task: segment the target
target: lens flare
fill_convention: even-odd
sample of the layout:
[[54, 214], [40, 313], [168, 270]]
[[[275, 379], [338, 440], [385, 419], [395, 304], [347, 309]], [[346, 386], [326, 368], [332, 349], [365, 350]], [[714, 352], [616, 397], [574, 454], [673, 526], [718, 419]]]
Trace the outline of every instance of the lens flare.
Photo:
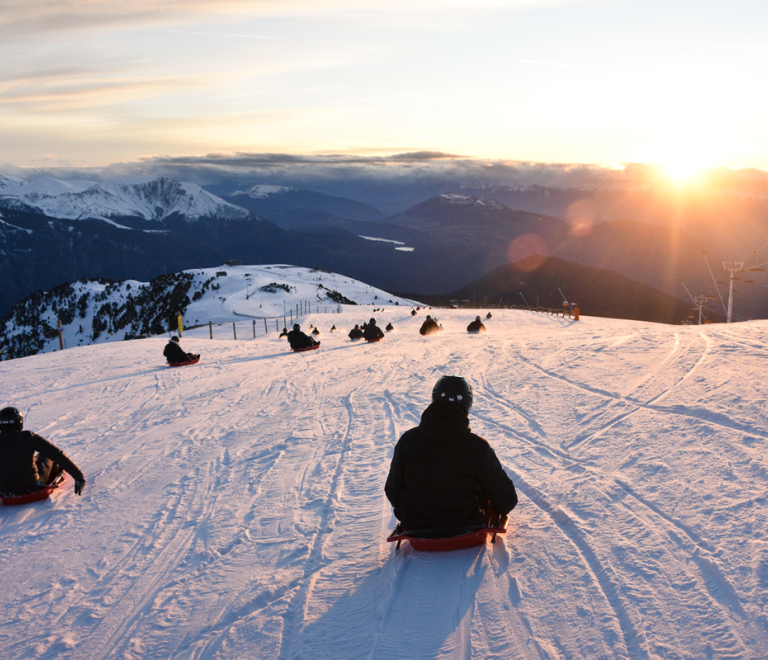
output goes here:
[[542, 238], [535, 234], [525, 234], [518, 237], [511, 242], [507, 249], [507, 255], [510, 262], [516, 262], [517, 267], [522, 270], [529, 271], [535, 270], [543, 264], [548, 255], [547, 245]]
[[596, 211], [594, 205], [590, 202], [586, 200], [580, 200], [570, 205], [566, 213], [566, 217], [571, 226], [571, 233], [576, 236], [585, 236], [591, 233], [595, 221]]

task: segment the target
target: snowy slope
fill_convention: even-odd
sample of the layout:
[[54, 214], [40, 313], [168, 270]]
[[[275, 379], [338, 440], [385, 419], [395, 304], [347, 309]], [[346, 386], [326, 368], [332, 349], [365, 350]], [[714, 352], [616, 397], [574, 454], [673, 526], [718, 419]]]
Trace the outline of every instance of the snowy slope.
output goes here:
[[183, 325], [188, 327], [207, 323], [244, 322], [248, 319], [278, 319], [281, 328], [299, 311], [307, 308], [332, 310], [342, 304], [406, 305], [410, 310], [411, 302], [351, 278], [322, 270], [277, 264], [273, 265], [225, 266], [190, 270], [161, 276], [147, 283], [130, 280], [111, 282], [104, 280], [83, 280], [61, 285], [48, 292], [38, 292], [15, 306], [9, 315], [0, 320], [0, 349], [13, 358], [59, 350], [60, 342], [56, 328], [61, 320], [63, 345], [67, 348], [124, 339], [126, 334], [163, 334], [168, 328], [168, 319], [183, 315]]
[[252, 217], [247, 210], [229, 203], [209, 193], [196, 184], [179, 182], [165, 177], [139, 182], [118, 181], [102, 183], [83, 181], [62, 181], [48, 177], [27, 182], [17, 178], [3, 177], [0, 181], [0, 203], [16, 208], [28, 208], [52, 217], [67, 219], [99, 219], [108, 221], [115, 218], [131, 217], [152, 221], [160, 221], [175, 214], [183, 216], [188, 220], [194, 220], [204, 217], [215, 217], [223, 219], [242, 219]]
[[[185, 333], [181, 345], [204, 356], [200, 365], [173, 370], [162, 365], [163, 338], [85, 347], [1, 363], [2, 405], [15, 404], [28, 413], [28, 425], [67, 450], [90, 479], [82, 499], [73, 495], [71, 482], [51, 500], [22, 508], [0, 508], [0, 640], [5, 658], [452, 658], [580, 659], [761, 658], [768, 657], [768, 425], [765, 414], [768, 322], [686, 328], [589, 318], [577, 323], [522, 311], [495, 311], [486, 336], [468, 336], [463, 330], [476, 310], [435, 311], [446, 331], [428, 339], [417, 334], [422, 318], [393, 307], [373, 315], [397, 328], [378, 344], [353, 343], [327, 330], [332, 323], [345, 329], [372, 315], [371, 307], [346, 307], [341, 314], [313, 314], [300, 319], [323, 330], [321, 350], [292, 355], [274, 332], [248, 340], [208, 339], [207, 328]], [[433, 384], [442, 373], [465, 374], [476, 388], [471, 427], [491, 442], [521, 493], [506, 538], [492, 545], [438, 556], [393, 548], [384, 539], [394, 522], [382, 489], [394, 445], [401, 433], [417, 423]]]

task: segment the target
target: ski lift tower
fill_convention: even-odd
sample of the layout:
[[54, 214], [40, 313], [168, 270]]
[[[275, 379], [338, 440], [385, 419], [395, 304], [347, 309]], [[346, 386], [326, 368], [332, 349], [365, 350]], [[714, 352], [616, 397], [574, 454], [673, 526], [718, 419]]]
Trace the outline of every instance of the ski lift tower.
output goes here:
[[729, 300], [727, 314], [727, 323], [731, 323], [732, 317], [733, 296], [734, 288], [734, 282], [741, 279], [740, 275], [744, 270], [744, 262], [723, 262], [723, 270], [729, 272]]
[[706, 296], [700, 295], [693, 299], [698, 309], [698, 325], [701, 325], [703, 322], [703, 308], [709, 301], [713, 299], [712, 296]]

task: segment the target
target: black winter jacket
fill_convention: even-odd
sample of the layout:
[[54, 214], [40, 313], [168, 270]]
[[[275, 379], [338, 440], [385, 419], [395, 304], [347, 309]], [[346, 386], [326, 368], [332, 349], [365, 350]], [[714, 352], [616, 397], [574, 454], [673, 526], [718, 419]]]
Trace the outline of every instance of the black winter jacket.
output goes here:
[[38, 452], [60, 466], [76, 480], [84, 480], [82, 472], [66, 454], [57, 447], [41, 436], [29, 431], [5, 431], [0, 434], [0, 492], [8, 493], [21, 492], [35, 488], [38, 482], [38, 475], [34, 452]]
[[458, 530], [482, 524], [488, 499], [494, 511], [505, 515], [517, 505], [517, 494], [513, 483], [503, 469], [494, 451], [487, 441], [471, 432], [467, 416], [458, 404], [451, 402], [438, 402], [430, 405], [424, 412], [419, 426], [404, 433], [397, 443], [385, 487], [385, 492], [405, 530], [437, 529]]
[[429, 319], [424, 321], [419, 331], [422, 336], [430, 335], [435, 333], [439, 331], [439, 326], [437, 322], [433, 319]]
[[482, 322], [483, 321], [476, 320], [472, 322], [467, 326], [467, 332], [470, 333], [477, 333], [477, 334], [486, 332], [486, 328]]
[[379, 340], [384, 337], [384, 333], [377, 325], [373, 324], [369, 324], [364, 331], [363, 335], [366, 341], [375, 341]]
[[287, 339], [292, 349], [304, 348], [318, 344], [315, 340], [299, 330], [290, 330], [287, 335]]
[[174, 364], [189, 361], [193, 357], [183, 350], [177, 342], [169, 341], [165, 346], [163, 354], [169, 363]]

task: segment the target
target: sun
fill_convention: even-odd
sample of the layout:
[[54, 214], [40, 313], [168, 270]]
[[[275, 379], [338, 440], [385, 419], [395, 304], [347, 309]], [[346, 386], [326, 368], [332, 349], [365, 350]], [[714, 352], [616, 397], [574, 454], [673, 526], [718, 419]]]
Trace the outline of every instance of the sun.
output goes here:
[[681, 184], [689, 183], [695, 180], [704, 168], [701, 162], [698, 158], [684, 154], [671, 154], [658, 161], [659, 168], [664, 177], [674, 183]]
[[657, 171], [660, 178], [674, 185], [686, 185], [695, 182], [706, 168], [710, 166], [713, 158], [711, 147], [703, 139], [679, 133], [675, 135], [666, 135], [664, 139], [658, 138], [642, 145], [635, 151], [639, 162], [645, 162], [653, 165]]

